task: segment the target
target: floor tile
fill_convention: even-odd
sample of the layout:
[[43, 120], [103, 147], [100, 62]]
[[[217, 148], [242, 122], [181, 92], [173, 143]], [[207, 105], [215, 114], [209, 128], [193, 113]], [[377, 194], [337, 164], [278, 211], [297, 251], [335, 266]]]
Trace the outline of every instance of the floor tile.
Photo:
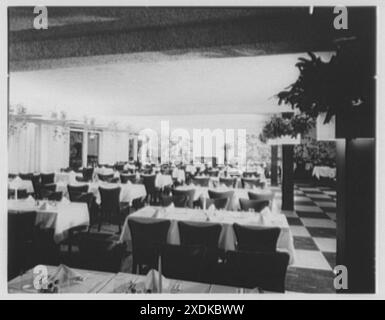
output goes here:
[[331, 268], [328, 262], [324, 256], [320, 251], [316, 251], [306, 250], [297, 249], [295, 253], [295, 262], [293, 266], [294, 267], [309, 268], [314, 269], [327, 270], [331, 270]]
[[302, 226], [291, 225], [290, 228], [291, 232], [293, 236], [310, 237], [312, 237], [311, 236], [306, 227]]
[[336, 239], [327, 238], [323, 238], [313, 237], [312, 240], [314, 240], [315, 244], [316, 244], [320, 251], [325, 252], [336, 252]]
[[298, 217], [298, 216], [295, 211], [287, 210], [281, 210], [281, 213], [285, 215], [287, 217], [299, 218]]
[[299, 218], [295, 218], [287, 217], [288, 224], [291, 226], [292, 225], [297, 225], [302, 226], [303, 224]]
[[318, 251], [318, 248], [314, 241], [311, 237], [306, 237], [294, 236], [293, 238], [294, 242], [294, 246], [297, 251], [297, 249], [306, 250], [311, 250]]
[[301, 218], [312, 218], [325, 219], [329, 219], [329, 216], [322, 212], [312, 212], [300, 211], [296, 211], [297, 216]]
[[298, 211], [315, 212], [323, 212], [322, 209], [321, 209], [315, 205], [313, 206], [307, 206], [299, 205], [295, 205], [295, 210]]
[[331, 219], [334, 221], [336, 221], [336, 213], [328, 212], [326, 212], [326, 215]]
[[332, 207], [322, 207], [320, 206], [321, 209], [325, 212], [327, 212], [336, 213], [337, 209]]
[[336, 253], [330, 252], [323, 252], [324, 257], [325, 257], [332, 269], [334, 269], [334, 268], [336, 264]]
[[315, 204], [320, 207], [325, 208], [336, 208], [336, 202], [334, 201], [327, 201], [329, 202], [324, 201], [322, 202], [314, 201]]
[[329, 219], [325, 219], [307, 218], [301, 218], [301, 220], [304, 226], [309, 227], [329, 228], [336, 228], [336, 223], [333, 221]]
[[332, 238], [336, 238], [336, 229], [332, 228], [328, 228], [310, 227], [306, 227], [308, 231], [312, 237], [317, 237]]

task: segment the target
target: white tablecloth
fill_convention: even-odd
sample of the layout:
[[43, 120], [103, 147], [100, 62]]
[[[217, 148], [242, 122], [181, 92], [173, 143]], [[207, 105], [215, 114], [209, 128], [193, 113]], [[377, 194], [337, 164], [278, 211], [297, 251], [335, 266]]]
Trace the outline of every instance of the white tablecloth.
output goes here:
[[312, 175], [319, 179], [322, 177], [324, 177], [332, 179], [336, 178], [336, 168], [334, 168], [326, 166], [316, 166], [313, 168], [313, 172]]
[[[11, 213], [17, 214], [17, 212], [33, 211], [37, 211], [36, 224], [42, 228], [50, 228], [54, 229], [54, 239], [57, 243], [63, 240], [67, 237], [68, 230], [74, 227], [81, 226], [89, 226], [89, 215], [88, 208], [86, 203], [62, 202], [57, 202], [56, 206], [49, 205], [48, 202], [40, 201], [40, 205], [37, 207], [35, 201], [31, 201], [27, 199], [25, 200], [8, 200], [8, 211]], [[48, 206], [44, 209], [42, 207], [43, 203]]]
[[185, 171], [177, 168], [174, 168], [172, 174], [172, 178], [176, 178], [178, 182], [182, 182], [186, 180], [185, 177]]
[[[233, 224], [236, 223], [248, 226], [277, 227], [281, 228], [281, 232], [277, 244], [277, 250], [289, 252], [290, 258], [290, 264], [293, 264], [295, 259], [295, 252], [292, 235], [285, 215], [281, 214], [275, 214], [271, 213], [269, 216], [269, 221], [263, 221], [259, 214], [248, 212], [220, 211], [215, 211], [215, 217], [213, 213], [209, 213], [210, 223], [221, 223], [222, 229], [219, 240], [219, 247], [226, 250], [235, 250], [236, 238], [233, 228]], [[198, 223], [207, 223], [207, 216], [203, 210], [197, 210], [185, 208], [176, 208], [164, 210], [158, 207], [153, 207], [149, 206], [141, 209], [126, 218], [122, 231], [120, 241], [126, 243], [129, 247], [131, 244], [131, 234], [127, 223], [127, 219], [140, 218], [146, 221], [161, 219], [171, 220], [171, 224], [168, 235], [168, 243], [173, 244], [180, 244], [178, 225], [177, 221], [186, 221]], [[157, 210], [160, 210], [158, 216], [153, 217]]]
[[155, 180], [155, 185], [157, 188], [161, 188], [161, 189], [167, 186], [169, 186], [173, 184], [173, 181], [171, 175], [169, 175], [157, 174]]
[[[234, 194], [228, 206], [229, 211], [230, 210], [236, 211], [240, 210], [239, 198], [245, 199], [249, 199], [248, 192], [261, 193], [266, 194], [270, 194], [273, 192], [268, 189], [262, 189], [258, 188], [254, 189], [230, 188], [220, 186], [216, 188], [208, 187], [203, 187], [191, 185], [185, 185], [175, 188], [178, 190], [188, 190], [195, 189], [194, 197], [194, 201], [195, 201], [202, 197], [209, 198], [209, 190], [216, 192], [221, 192], [234, 191]], [[271, 205], [272, 210], [276, 213], [277, 211], [274, 199]]]
[[55, 183], [61, 182], [69, 184], [67, 183], [70, 183], [71, 184], [76, 182], [76, 177], [82, 177], [82, 173], [77, 173], [73, 171], [69, 172], [56, 172], [55, 175]]
[[23, 180], [18, 177], [16, 177], [16, 178], [8, 182], [8, 188], [14, 190], [26, 189], [27, 191], [27, 193], [33, 193], [34, 191], [32, 181], [28, 180]]
[[[121, 188], [120, 197], [120, 202], [126, 202], [132, 205], [132, 200], [140, 198], [145, 197], [147, 193], [143, 184], [132, 184], [130, 181], [125, 184], [115, 183], [111, 183], [100, 181], [96, 182], [87, 182], [89, 183], [81, 182], [77, 182], [70, 185], [77, 186], [88, 184], [89, 188], [88, 192], [92, 192], [95, 195], [97, 203], [100, 203], [100, 198], [99, 187], [106, 188], [114, 188], [119, 187]], [[63, 183], [57, 183], [57, 191], [62, 191], [65, 196], [69, 195], [68, 194], [67, 184]]]

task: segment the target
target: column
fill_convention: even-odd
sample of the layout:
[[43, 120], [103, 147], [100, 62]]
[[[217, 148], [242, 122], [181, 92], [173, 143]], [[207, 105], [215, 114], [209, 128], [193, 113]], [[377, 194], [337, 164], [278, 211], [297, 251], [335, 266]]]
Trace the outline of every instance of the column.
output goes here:
[[278, 146], [276, 145], [272, 145], [271, 148], [271, 185], [273, 186], [277, 186], [278, 184], [278, 175], [277, 177], [278, 171], [277, 163], [278, 157]]
[[293, 160], [293, 149], [294, 149], [293, 145], [282, 145], [282, 210], [294, 210], [294, 181]]

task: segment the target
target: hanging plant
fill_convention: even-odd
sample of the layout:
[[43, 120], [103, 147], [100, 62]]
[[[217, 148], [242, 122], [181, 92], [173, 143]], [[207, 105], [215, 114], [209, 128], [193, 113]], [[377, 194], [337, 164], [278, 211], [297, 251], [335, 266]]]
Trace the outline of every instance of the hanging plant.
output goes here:
[[369, 58], [362, 56], [362, 50], [360, 50], [355, 42], [346, 42], [343, 46], [339, 46], [336, 52], [328, 62], [322, 60], [313, 53], [309, 52], [309, 58], [298, 58], [299, 62], [296, 65], [300, 73], [298, 79], [285, 90], [278, 93], [276, 97], [279, 99], [278, 104], [284, 103], [289, 105], [294, 109], [314, 119], [319, 115], [325, 113], [325, 124], [329, 122], [333, 116], [339, 113], [350, 112], [355, 107], [362, 107], [366, 104], [370, 104], [371, 90], [371, 85], [373, 80], [372, 71], [368, 64]]

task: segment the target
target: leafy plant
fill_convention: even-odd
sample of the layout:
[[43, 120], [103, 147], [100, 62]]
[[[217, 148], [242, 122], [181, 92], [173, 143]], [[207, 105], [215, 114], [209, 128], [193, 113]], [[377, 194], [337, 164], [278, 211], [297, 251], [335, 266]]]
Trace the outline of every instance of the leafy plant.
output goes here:
[[313, 53], [309, 52], [309, 59], [301, 57], [296, 65], [300, 72], [298, 79], [285, 90], [278, 93], [277, 96], [279, 104], [285, 103], [291, 105], [292, 109], [296, 109], [310, 117], [314, 118], [322, 113], [326, 113], [324, 124], [328, 123], [334, 115], [345, 112], [349, 112], [352, 107], [363, 106], [370, 101], [371, 84], [373, 80], [371, 68], [365, 63], [370, 60], [366, 57], [362, 56], [362, 52], [354, 42], [350, 42], [338, 47], [336, 54], [331, 57], [330, 62], [323, 61]]

